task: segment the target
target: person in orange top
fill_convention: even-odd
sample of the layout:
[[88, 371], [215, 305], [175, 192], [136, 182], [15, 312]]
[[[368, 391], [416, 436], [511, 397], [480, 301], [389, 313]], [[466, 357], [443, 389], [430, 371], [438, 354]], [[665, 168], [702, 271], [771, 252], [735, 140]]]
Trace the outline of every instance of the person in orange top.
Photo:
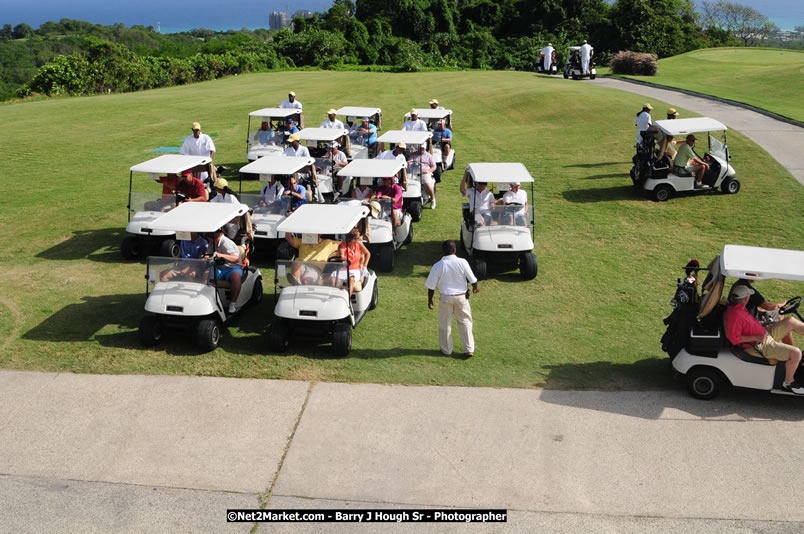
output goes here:
[[357, 228], [353, 228], [351, 232], [347, 234], [345, 239], [339, 246], [339, 255], [348, 265], [349, 294], [350, 296], [354, 293], [356, 282], [362, 279], [369, 262], [371, 254], [360, 238], [360, 233]]

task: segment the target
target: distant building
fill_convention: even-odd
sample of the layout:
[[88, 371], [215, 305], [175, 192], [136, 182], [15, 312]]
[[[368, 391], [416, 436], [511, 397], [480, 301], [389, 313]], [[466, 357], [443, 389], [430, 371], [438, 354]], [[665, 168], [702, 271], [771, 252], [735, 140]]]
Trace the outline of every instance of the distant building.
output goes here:
[[292, 15], [291, 19], [296, 17], [309, 18], [313, 16], [313, 11], [307, 10], [298, 10]]
[[275, 11], [270, 14], [269, 19], [269, 27], [273, 30], [277, 30], [289, 27], [289, 23], [287, 13], [283, 12], [279, 12]]

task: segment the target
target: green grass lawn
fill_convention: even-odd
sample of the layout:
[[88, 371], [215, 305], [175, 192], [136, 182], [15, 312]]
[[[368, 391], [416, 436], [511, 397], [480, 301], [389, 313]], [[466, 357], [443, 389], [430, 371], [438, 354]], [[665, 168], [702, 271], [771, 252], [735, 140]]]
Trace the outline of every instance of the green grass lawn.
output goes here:
[[[0, 367], [88, 373], [151, 373], [394, 383], [614, 389], [663, 387], [670, 383], [667, 361], [658, 344], [679, 269], [693, 256], [706, 263], [726, 243], [803, 249], [803, 189], [777, 162], [736, 131], [728, 133], [733, 164], [743, 180], [743, 190], [735, 196], [716, 194], [675, 199], [659, 205], [634, 192], [628, 175], [634, 135], [633, 114], [645, 98], [577, 82], [512, 72], [452, 72], [413, 74], [287, 72], [234, 77], [196, 85], [129, 94], [51, 100], [0, 106], [0, 223], [6, 243], [0, 249]], [[151, 350], [140, 348], [136, 333], [145, 300], [144, 262], [123, 261], [118, 248], [125, 230], [129, 167], [154, 156], [149, 149], [176, 143], [196, 120], [217, 139], [216, 162], [236, 167], [244, 163], [247, 112], [279, 103], [294, 88], [305, 107], [308, 125], [316, 125], [330, 106], [377, 105], [384, 110], [384, 130], [400, 127], [404, 112], [435, 97], [454, 110], [457, 169], [444, 174], [437, 211], [427, 211], [415, 228], [415, 241], [398, 253], [396, 272], [380, 277], [380, 304], [355, 330], [351, 357], [331, 359], [328, 346], [297, 339], [288, 355], [270, 354], [266, 332], [273, 316], [272, 266], [264, 260], [256, 262], [265, 275], [266, 299], [230, 326], [218, 351], [198, 355], [189, 341], [175, 338]], [[468, 362], [439, 355], [436, 312], [427, 310], [424, 280], [444, 238], [458, 238], [461, 207], [458, 184], [466, 162], [522, 161], [535, 177], [535, 250], [541, 271], [534, 281], [524, 282], [512, 272], [481, 283], [481, 294], [472, 297], [478, 353]], [[793, 283], [765, 282], [762, 293], [777, 299], [802, 292]], [[155, 185], [140, 177], [144, 189]], [[248, 181], [245, 191], [260, 186]]]
[[[745, 103], [799, 121], [804, 121], [804, 107], [801, 102], [804, 92], [804, 52], [791, 50], [754, 48], [716, 48], [699, 50], [659, 60], [657, 76], [621, 76], [623, 77], [696, 92]], [[599, 73], [609, 75], [610, 69], [604, 68]]]

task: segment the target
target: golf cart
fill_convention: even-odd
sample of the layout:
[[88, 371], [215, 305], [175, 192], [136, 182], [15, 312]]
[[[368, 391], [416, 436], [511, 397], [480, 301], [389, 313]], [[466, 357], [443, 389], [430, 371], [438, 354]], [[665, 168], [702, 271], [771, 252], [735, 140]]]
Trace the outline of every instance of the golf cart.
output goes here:
[[[265, 108], [249, 113], [247, 133], [247, 159], [250, 163], [264, 156], [281, 156], [286, 146], [286, 136], [279, 130], [290, 117], [300, 129], [299, 123], [302, 110], [281, 108]], [[260, 132], [262, 121], [269, 122], [269, 131]]]
[[[434, 109], [430, 108], [417, 108], [418, 117], [427, 123], [429, 131], [433, 133], [432, 153], [436, 163], [437, 169], [433, 175], [436, 182], [440, 182], [442, 173], [447, 170], [453, 170], [455, 162], [455, 151], [452, 146], [449, 155], [445, 158], [442, 157], [442, 148], [438, 132], [435, 129], [438, 122], [442, 119], [446, 121], [446, 127], [452, 130], [452, 110], [441, 108]], [[404, 115], [406, 121], [410, 118], [410, 111]]]
[[407, 144], [406, 156], [412, 156], [412, 160], [405, 173], [406, 177], [399, 182], [403, 189], [403, 202], [404, 210], [411, 214], [412, 222], [417, 222], [421, 219], [424, 205], [431, 200], [426, 190], [422, 185], [421, 170], [421, 163], [417, 161], [418, 147], [423, 144], [428, 149], [432, 150], [431, 133], [422, 131], [413, 131], [391, 130], [379, 137], [377, 141], [395, 145], [402, 143]]
[[368, 117], [371, 124], [376, 126], [378, 135], [382, 128], [381, 120], [382, 116], [382, 112], [380, 108], [373, 107], [345, 106], [337, 110], [336, 115], [345, 117], [344, 124], [349, 129], [350, 145], [349, 150], [347, 153], [348, 160], [359, 159], [367, 159], [377, 155], [379, 147], [379, 143], [373, 147], [368, 147], [368, 137], [364, 134], [354, 131], [361, 126], [361, 118]]
[[[665, 120], [656, 120], [649, 129], [642, 133], [643, 141], [637, 148], [637, 152], [633, 159], [634, 164], [630, 173], [635, 186], [645, 191], [654, 201], [666, 201], [676, 193], [689, 192], [709, 192], [720, 188], [723, 193], [732, 194], [739, 192], [741, 184], [729, 162], [731, 158], [726, 141], [726, 126], [717, 120], [705, 117], [696, 118]], [[707, 152], [700, 158], [711, 166], [704, 174], [701, 188], [695, 188], [695, 177], [691, 175], [681, 175], [674, 170], [673, 163], [667, 151], [673, 141], [683, 141], [687, 134], [706, 132], [709, 144]], [[722, 132], [719, 139], [709, 133], [714, 131]]]
[[[793, 395], [781, 387], [785, 372], [785, 364], [749, 354], [742, 348], [731, 345], [726, 334], [723, 319], [726, 307], [721, 301], [725, 286], [725, 278], [756, 280], [776, 279], [804, 281], [804, 251], [800, 251], [731, 245], [725, 245], [720, 255], [714, 258], [706, 269], [686, 267], [687, 275], [683, 282], [679, 279], [676, 292], [671, 302], [675, 309], [664, 321], [668, 328], [662, 338], [662, 348], [670, 356], [673, 369], [684, 378], [688, 392], [695, 398], [706, 400], [714, 399], [724, 387], [732, 386], [770, 391], [771, 393]], [[781, 316], [794, 314], [801, 319], [798, 310], [801, 296], [790, 299], [779, 311]], [[697, 280], [698, 270], [709, 270], [699, 297]], [[800, 366], [795, 376], [798, 382], [804, 381], [804, 372]]]
[[[463, 210], [463, 220], [461, 224], [461, 245], [469, 257], [469, 263], [476, 277], [481, 280], [486, 279], [489, 271], [499, 272], [519, 268], [522, 279], [531, 280], [537, 275], [538, 267], [536, 256], [532, 252], [534, 245], [532, 236], [534, 220], [533, 205], [503, 205], [502, 194], [498, 192], [496, 203], [488, 209], [470, 205], [464, 199]], [[474, 187], [476, 182], [495, 184], [508, 190], [511, 182], [531, 183], [529, 201], [533, 200], [533, 178], [522, 163], [472, 163], [467, 166], [468, 187]], [[483, 225], [476, 223], [475, 211], [484, 221]], [[477, 194], [472, 199], [477, 202]]]
[[[269, 203], [263, 201], [261, 194], [246, 193], [239, 195], [239, 200], [253, 210], [251, 215], [256, 243], [255, 249], [262, 249], [263, 245], [269, 250], [274, 250], [284, 242], [284, 235], [277, 231], [276, 227], [286, 216], [290, 202], [279, 200]], [[245, 171], [259, 176], [261, 182], [269, 182], [272, 175], [277, 177], [277, 181], [282, 183], [283, 187], [287, 184], [287, 180], [291, 175], [296, 175], [297, 183], [304, 185], [309, 184], [314, 187], [314, 178], [316, 174], [314, 168], [315, 160], [311, 157], [280, 157], [278, 158], [262, 158], [243, 167]], [[312, 199], [312, 192], [309, 193], [308, 201]]]
[[596, 69], [594, 57], [590, 57], [589, 69], [589, 73], [585, 74], [582, 69], [580, 54], [580, 46], [569, 46], [570, 56], [566, 63], [563, 75], [564, 79], [571, 77], [574, 80], [578, 80], [587, 77], [593, 81], [596, 77]]
[[145, 311], [150, 312], [140, 321], [139, 336], [143, 345], [150, 346], [157, 344], [168, 329], [193, 329], [197, 343], [203, 351], [213, 351], [220, 342], [222, 326], [233, 316], [239, 314], [247, 304], [259, 304], [263, 291], [260, 271], [248, 264], [251, 240], [248, 207], [241, 204], [195, 202], [183, 204], [153, 222], [154, 228], [167, 232], [174, 232], [179, 239], [191, 240], [190, 232], [211, 233], [220, 228], [237, 244], [241, 255], [243, 271], [240, 294], [236, 303], [238, 309], [233, 315], [227, 312], [231, 297], [230, 281], [216, 279], [216, 260], [157, 257], [151, 256], [147, 258]]
[[[275, 292], [279, 290], [274, 313], [276, 318], [270, 332], [270, 344], [274, 351], [283, 352], [287, 347], [293, 333], [318, 334], [332, 337], [333, 351], [338, 356], [347, 356], [351, 348], [352, 332], [368, 310], [374, 309], [378, 302], [378, 287], [376, 274], [368, 268], [350, 298], [349, 293], [348, 270], [349, 258], [336, 258], [332, 261], [320, 262], [277, 260], [275, 275]], [[317, 243], [323, 233], [340, 239], [369, 215], [369, 208], [359, 204], [355, 205], [311, 204], [303, 205], [277, 227], [282, 232], [301, 234], [302, 243]]]
[[341, 148], [349, 138], [347, 129], [321, 128], [305, 128], [298, 133], [300, 140], [307, 146], [311, 156], [315, 158], [315, 163], [318, 186], [318, 192], [322, 195], [319, 201], [333, 202], [337, 185], [335, 178], [337, 174], [334, 163], [329, 156], [329, 150], [332, 142], [338, 142]]
[[[538, 60], [536, 67], [536, 72], [549, 75], [554, 75], [558, 73], [557, 63], [555, 50], [553, 49], [551, 53], [551, 62], [549, 70], [545, 70], [544, 65], [544, 54], [543, 50], [540, 50]], [[565, 78], [569, 77], [565, 74]]]
[[128, 203], [128, 222], [125, 232], [129, 234], [121, 243], [121, 255], [127, 259], [137, 259], [142, 253], [143, 248], [152, 248], [159, 247], [160, 255], [175, 257], [179, 255], [179, 245], [175, 238], [175, 232], [155, 230], [151, 223], [166, 212], [175, 208], [179, 199], [176, 193], [169, 194], [138, 192], [133, 191], [133, 182], [134, 172], [147, 173], [152, 180], [157, 181], [162, 174], [177, 176], [177, 181], [181, 179], [181, 173], [187, 170], [209, 165], [212, 160], [208, 157], [170, 154], [158, 157], [131, 167]]
[[[413, 242], [413, 228], [411, 214], [403, 210], [399, 227], [393, 227], [392, 204], [391, 199], [378, 199], [371, 202], [377, 209], [369, 220], [368, 247], [372, 255], [371, 262], [379, 270], [383, 272], [392, 272], [394, 264], [394, 253], [404, 245]], [[339, 174], [347, 179], [357, 178], [361, 184], [370, 185], [376, 192], [378, 179], [385, 177], [397, 177], [402, 181], [403, 172], [405, 168], [404, 163], [398, 160], [354, 160], [341, 170]], [[357, 204], [364, 202], [359, 200], [346, 200], [339, 203]]]

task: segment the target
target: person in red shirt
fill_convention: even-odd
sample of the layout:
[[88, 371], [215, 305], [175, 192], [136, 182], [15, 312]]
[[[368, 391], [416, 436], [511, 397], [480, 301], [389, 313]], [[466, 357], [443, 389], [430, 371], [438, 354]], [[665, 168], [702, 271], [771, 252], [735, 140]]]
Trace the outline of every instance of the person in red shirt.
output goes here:
[[401, 223], [403, 202], [403, 192], [401, 187], [393, 182], [393, 177], [384, 177], [382, 180], [382, 186], [377, 189], [376, 196], [378, 198], [390, 198], [392, 201], [392, 211], [394, 227], [398, 227]]
[[189, 169], [182, 172], [182, 180], [178, 183], [177, 192], [186, 196], [185, 201], [194, 202], [206, 202], [208, 199], [208, 194], [201, 180], [192, 175], [192, 170]]
[[725, 313], [726, 334], [731, 343], [741, 347], [747, 352], [752, 355], [785, 362], [786, 373], [782, 388], [797, 395], [804, 395], [804, 388], [795, 381], [795, 374], [801, 360], [802, 354], [799, 348], [776, 341], [783, 338], [792, 331], [804, 336], [804, 323], [792, 317], [788, 317], [765, 328], [746, 310], [745, 306], [754, 290], [744, 285], [737, 285], [732, 288], [728, 298], [729, 306]]

